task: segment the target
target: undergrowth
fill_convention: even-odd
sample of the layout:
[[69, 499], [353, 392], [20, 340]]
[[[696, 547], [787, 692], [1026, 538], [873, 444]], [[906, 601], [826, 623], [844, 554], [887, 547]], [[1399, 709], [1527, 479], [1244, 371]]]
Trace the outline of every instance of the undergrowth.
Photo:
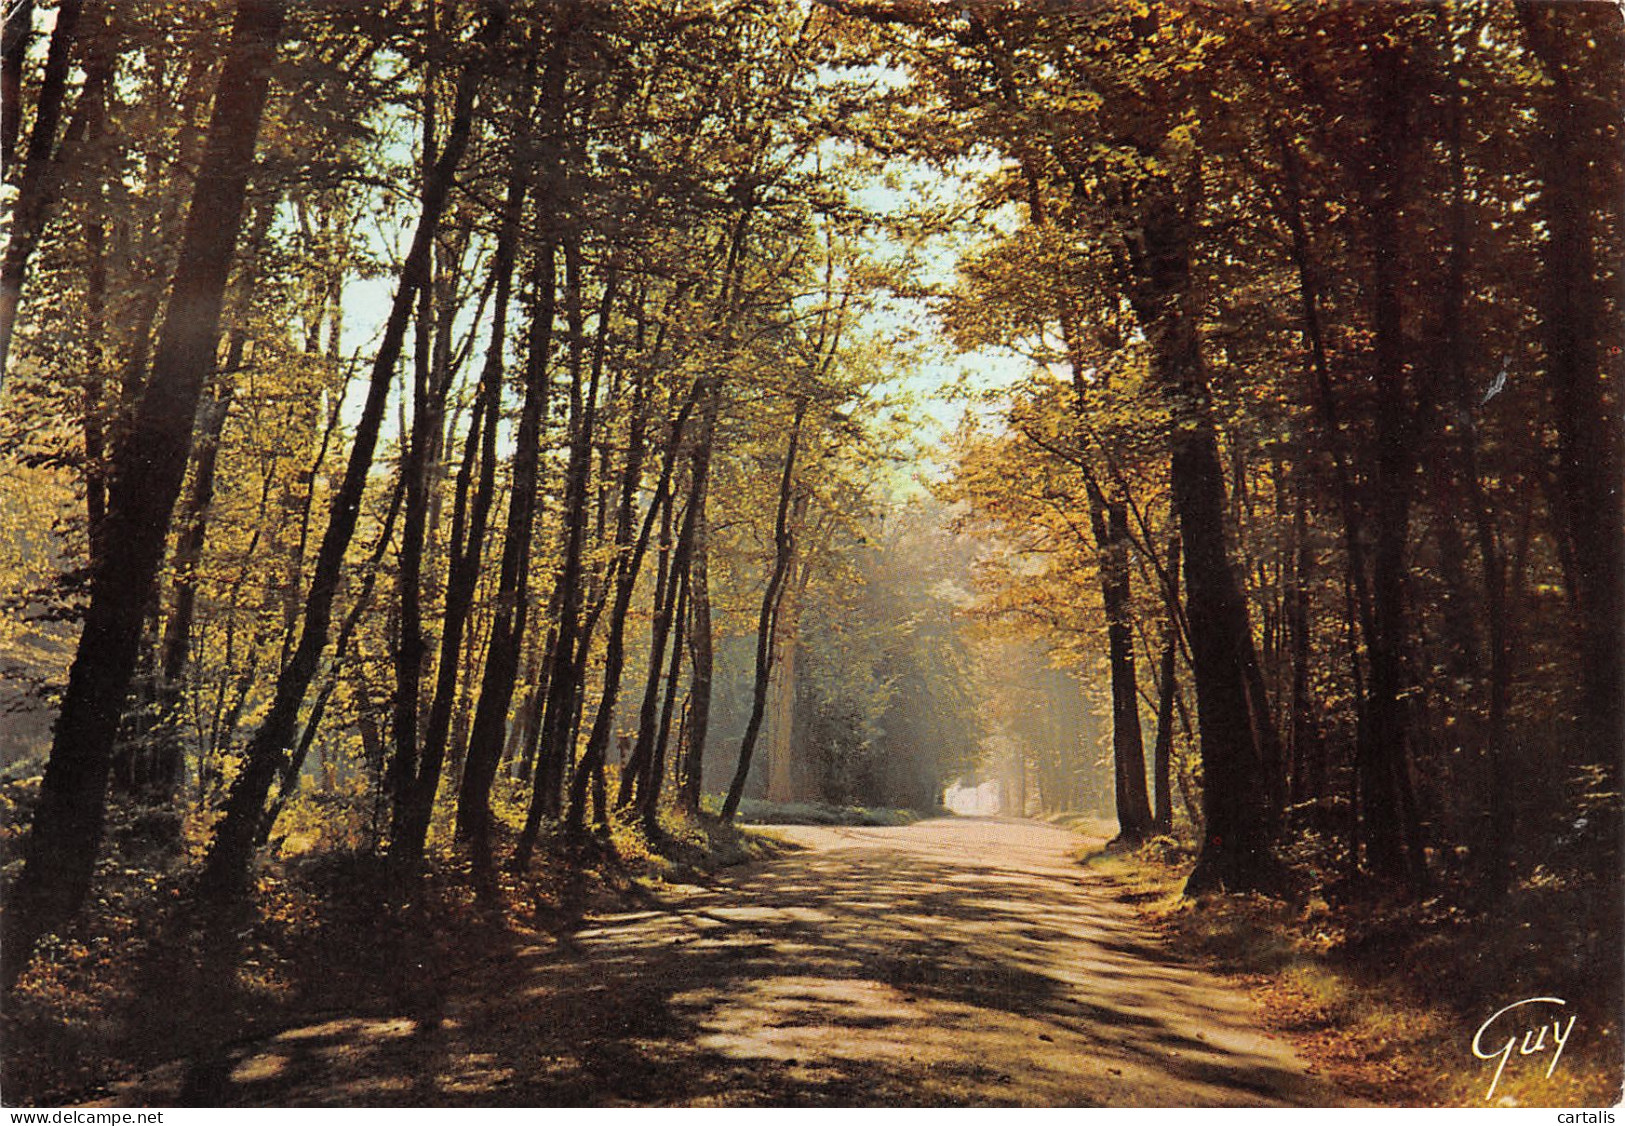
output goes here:
[[[584, 913], [647, 900], [669, 885], [704, 883], [717, 869], [774, 854], [787, 847], [761, 834], [666, 810], [656, 840], [616, 815], [576, 850], [558, 833], [544, 833], [528, 870], [515, 873], [507, 863], [519, 822], [516, 811], [497, 801], [492, 866], [480, 865], [437, 824], [421, 875], [403, 882], [374, 851], [290, 837], [259, 871], [252, 895], [236, 917], [208, 917], [190, 894], [199, 856], [182, 841], [143, 849], [130, 837], [137, 817], [115, 815], [93, 900], [71, 925], [45, 939], [0, 1016], [4, 1039], [0, 1095], [5, 1105], [57, 1105], [97, 1098], [117, 1082], [174, 1060], [198, 1057], [332, 1012], [434, 1016], [458, 979], [512, 958], [521, 950], [550, 943], [576, 926]], [[0, 830], [14, 847], [20, 834], [16, 818]]]
[[[1622, 1097], [1619, 890], [1539, 872], [1523, 880], [1493, 907], [1468, 908], [1453, 901], [1448, 888], [1421, 900], [1366, 895], [1330, 904], [1321, 894], [1303, 894], [1291, 901], [1248, 895], [1184, 897], [1181, 890], [1194, 862], [1188, 847], [1170, 838], [1159, 838], [1132, 852], [1095, 851], [1084, 859], [1090, 870], [1169, 938], [1172, 946], [1244, 985], [1259, 1001], [1265, 1025], [1291, 1038], [1304, 1059], [1356, 1102], [1406, 1106], [1614, 1106]], [[1511, 1052], [1492, 1096], [1487, 1098], [1506, 1039], [1556, 1017], [1575, 1022], [1550, 1077], [1554, 1043], [1549, 1035], [1541, 1052]], [[1471, 1051], [1475, 1032], [1499, 1009], [1523, 998], [1561, 997], [1567, 1004], [1528, 1006], [1502, 1017], [1486, 1031], [1480, 1046], [1495, 1058], [1479, 1059]]]

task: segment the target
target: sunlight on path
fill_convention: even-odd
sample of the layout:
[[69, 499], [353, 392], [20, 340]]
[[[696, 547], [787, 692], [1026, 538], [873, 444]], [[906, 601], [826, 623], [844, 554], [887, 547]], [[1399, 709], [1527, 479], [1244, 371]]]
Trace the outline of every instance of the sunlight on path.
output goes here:
[[[1257, 1031], [1249, 1002], [1221, 982], [1181, 963], [1122, 905], [1104, 897], [1072, 859], [1081, 838], [1051, 827], [1016, 821], [940, 819], [901, 828], [789, 828], [775, 832], [806, 849], [704, 889], [671, 889], [670, 908], [599, 916], [557, 946], [534, 946], [462, 988], [432, 1014], [344, 1018], [290, 1031], [232, 1056], [214, 1093], [226, 1104], [979, 1105], [1329, 1105], [1337, 1096], [1305, 1073], [1288, 1048]], [[115, 1099], [164, 1103], [186, 1079], [178, 1067]]]

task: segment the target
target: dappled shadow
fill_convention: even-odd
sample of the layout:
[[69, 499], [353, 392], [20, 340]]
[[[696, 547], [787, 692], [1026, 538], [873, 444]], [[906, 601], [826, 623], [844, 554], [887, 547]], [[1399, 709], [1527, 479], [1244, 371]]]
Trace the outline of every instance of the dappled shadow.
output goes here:
[[706, 888], [676, 888], [646, 909], [588, 918], [577, 932], [515, 951], [510, 962], [485, 966], [452, 986], [436, 1011], [345, 1016], [215, 1054], [202, 1087], [198, 1068], [177, 1067], [121, 1091], [111, 1102], [173, 1103], [179, 1094], [224, 1105], [1143, 1105], [1308, 1104], [1328, 1098], [1282, 1049], [1254, 1031], [1247, 1004], [1164, 949], [1129, 913], [1085, 887], [1065, 854], [1069, 837], [1037, 826], [943, 820], [899, 829], [801, 830], [794, 837], [812, 847]]

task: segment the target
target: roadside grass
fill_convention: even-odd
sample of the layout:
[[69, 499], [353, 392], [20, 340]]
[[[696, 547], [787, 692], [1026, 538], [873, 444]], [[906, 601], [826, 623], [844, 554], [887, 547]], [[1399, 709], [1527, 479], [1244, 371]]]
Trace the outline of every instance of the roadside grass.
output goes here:
[[1098, 838], [1108, 841], [1118, 833], [1118, 822], [1114, 819], [1102, 817], [1094, 813], [1070, 811], [1062, 811], [1041, 815], [1039, 819], [1043, 821], [1085, 837]]
[[[1470, 913], [1433, 899], [1418, 904], [1362, 901], [1334, 907], [1316, 895], [1293, 903], [1254, 895], [1184, 897], [1181, 889], [1193, 863], [1187, 848], [1169, 838], [1159, 838], [1133, 852], [1106, 852], [1093, 845], [1078, 852], [1087, 869], [1168, 938], [1171, 946], [1205, 967], [1232, 977], [1258, 1001], [1265, 1026], [1290, 1038], [1305, 1061], [1355, 1101], [1392, 1106], [1484, 1107], [1493, 1106], [1607, 1107], [1620, 1104], [1622, 1079], [1618, 918], [1607, 898], [1545, 881], [1525, 881], [1491, 912]], [[1553, 1041], [1526, 1057], [1513, 1049], [1491, 1098], [1486, 1098], [1506, 1041], [1559, 1013], [1576, 1021], [1550, 1078]], [[1539, 1006], [1528, 1020], [1504, 1016], [1483, 1037], [1487, 1061], [1472, 1054], [1473, 1034], [1500, 1007], [1536, 995], [1563, 997], [1567, 1007]]]

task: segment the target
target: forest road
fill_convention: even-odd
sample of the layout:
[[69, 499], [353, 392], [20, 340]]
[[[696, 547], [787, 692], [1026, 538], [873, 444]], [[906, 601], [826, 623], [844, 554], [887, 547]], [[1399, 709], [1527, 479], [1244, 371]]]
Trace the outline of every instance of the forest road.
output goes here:
[[[405, 1013], [339, 1017], [234, 1049], [208, 1099], [218, 1105], [847, 1105], [898, 1106], [1000, 1105], [1103, 1106], [1336, 1105], [1336, 1091], [1307, 1073], [1286, 1044], [1260, 1032], [1249, 999], [1220, 979], [1186, 964], [1076, 861], [1079, 836], [1031, 822], [945, 817], [898, 828], [785, 827], [772, 830], [801, 848], [770, 861], [731, 871], [713, 886], [662, 892], [660, 909], [594, 916], [564, 940], [516, 950], [497, 967], [458, 979], [431, 1019]], [[152, 1075], [107, 1102], [163, 1105], [183, 1091]]]

